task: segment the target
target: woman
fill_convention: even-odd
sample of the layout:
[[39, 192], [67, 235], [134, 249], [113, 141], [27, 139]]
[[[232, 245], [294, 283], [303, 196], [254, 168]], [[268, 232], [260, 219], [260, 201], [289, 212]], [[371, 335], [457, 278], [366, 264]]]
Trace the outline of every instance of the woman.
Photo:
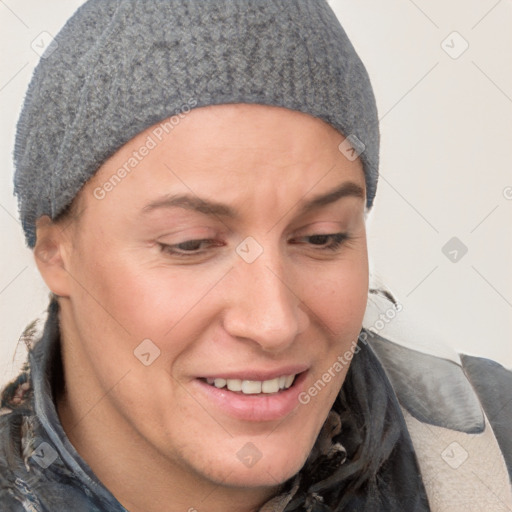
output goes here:
[[[477, 358], [462, 358], [463, 365], [415, 353], [361, 329], [369, 292], [365, 218], [376, 194], [379, 135], [375, 101], [366, 70], [326, 2], [167, 1], [88, 1], [65, 26], [35, 72], [18, 126], [15, 182], [26, 239], [52, 295], [43, 333], [26, 332], [31, 352], [23, 373], [2, 392], [0, 502], [4, 510], [191, 511], [455, 510], [471, 504], [505, 511], [512, 503], [507, 465], [511, 465], [507, 401], [512, 379], [508, 371]], [[425, 376], [425, 368], [434, 366], [443, 383]], [[437, 454], [433, 452], [434, 440], [449, 437]], [[476, 488], [473, 461], [478, 464], [480, 487]], [[382, 299], [392, 311], [398, 307], [384, 294]], [[485, 475], [486, 464], [494, 469], [492, 482]], [[494, 382], [481, 378], [491, 367]], [[432, 389], [443, 399], [431, 403]]]

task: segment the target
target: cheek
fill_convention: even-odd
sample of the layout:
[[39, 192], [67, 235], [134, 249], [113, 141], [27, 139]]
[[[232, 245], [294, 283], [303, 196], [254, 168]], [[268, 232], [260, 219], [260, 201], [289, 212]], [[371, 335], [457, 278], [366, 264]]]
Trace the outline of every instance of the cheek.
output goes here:
[[342, 385], [356, 349], [366, 307], [368, 291], [368, 274], [367, 259], [363, 252], [358, 258], [348, 259], [342, 262], [319, 279], [309, 292], [308, 304], [315, 304], [311, 316], [317, 318], [317, 326], [324, 335], [322, 344], [319, 340], [315, 347], [316, 361], [303, 398], [309, 408], [317, 408], [320, 419], [327, 414]]
[[[215, 321], [216, 303], [211, 299], [215, 294], [211, 293], [226, 271], [222, 268], [188, 269], [184, 267], [171, 268], [162, 264], [158, 267], [141, 264], [136, 256], [127, 255], [114, 258], [112, 253], [103, 253], [101, 259], [89, 258], [82, 260], [82, 280], [87, 283], [88, 291], [84, 292], [82, 288], [77, 289], [78, 297], [74, 304], [76, 321], [81, 337], [85, 340], [92, 359], [98, 361], [99, 356], [109, 354], [109, 359], [102, 359], [103, 373], [107, 374], [119, 364], [119, 353], [126, 353], [128, 366], [134, 365], [138, 370], [141, 365], [133, 355], [142, 347], [149, 347], [158, 357], [150, 367], [171, 369], [175, 360], [196, 350], [202, 334]], [[108, 347], [103, 346], [101, 339], [109, 339]], [[143, 376], [142, 382], [148, 381], [147, 376]]]
[[328, 329], [329, 333], [337, 339], [345, 340], [359, 334], [367, 303], [368, 287], [368, 268], [366, 255], [362, 254], [359, 258], [343, 262], [321, 275], [316, 275], [313, 283], [307, 287], [304, 298], [306, 303], [311, 306], [314, 312]]

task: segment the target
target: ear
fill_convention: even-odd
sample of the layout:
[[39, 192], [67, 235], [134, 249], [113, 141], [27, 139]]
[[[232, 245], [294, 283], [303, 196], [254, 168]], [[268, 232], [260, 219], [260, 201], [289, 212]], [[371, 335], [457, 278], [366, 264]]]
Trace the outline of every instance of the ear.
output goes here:
[[37, 220], [36, 227], [36, 244], [34, 248], [34, 255], [36, 264], [43, 279], [51, 291], [58, 296], [65, 297], [69, 297], [70, 291], [70, 275], [67, 269], [68, 263], [68, 252], [69, 240], [65, 237], [61, 225], [54, 222], [47, 216], [42, 216]]

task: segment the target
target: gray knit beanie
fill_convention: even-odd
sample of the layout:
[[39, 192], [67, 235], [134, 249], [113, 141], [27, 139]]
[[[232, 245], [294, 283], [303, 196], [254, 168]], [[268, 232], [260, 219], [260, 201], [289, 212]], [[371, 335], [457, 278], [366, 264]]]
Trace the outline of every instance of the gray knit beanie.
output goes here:
[[57, 219], [106, 159], [141, 131], [188, 108], [230, 103], [251, 103], [280, 106], [310, 114], [326, 121], [347, 137], [352, 146], [352, 155], [360, 155], [366, 178], [368, 208], [373, 204], [378, 176], [379, 134], [376, 104], [367, 72], [327, 2], [321, 0], [88, 0], [70, 19], [49, 47], [35, 70], [18, 124], [14, 155], [15, 165], [15, 193], [18, 197], [20, 215], [28, 246], [34, 247], [36, 240], [36, 220], [44, 214]]

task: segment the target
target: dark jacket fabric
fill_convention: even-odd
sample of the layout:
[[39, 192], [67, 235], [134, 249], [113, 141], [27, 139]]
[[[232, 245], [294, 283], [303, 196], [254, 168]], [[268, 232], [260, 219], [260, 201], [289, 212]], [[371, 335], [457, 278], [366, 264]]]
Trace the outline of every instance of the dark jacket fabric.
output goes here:
[[[422, 458], [427, 452], [420, 435], [414, 444], [410, 431], [416, 425], [464, 435], [477, 436], [484, 431], [487, 418], [499, 447], [498, 466], [504, 461], [508, 469], [507, 486], [512, 479], [512, 372], [489, 360], [467, 356], [461, 358], [462, 365], [403, 347], [374, 334], [367, 334], [359, 344], [360, 348], [354, 356], [342, 388], [307, 462], [299, 474], [284, 485], [281, 493], [262, 507], [261, 512], [321, 511], [420, 512], [444, 510], [431, 480], [422, 473]], [[0, 512], [128, 512], [95, 475], [71, 444], [62, 427], [55, 407], [54, 390], [63, 384], [57, 303], [51, 302], [42, 335], [30, 343], [27, 362], [18, 377], [3, 390], [1, 397], [0, 422]], [[440, 455], [439, 467], [452, 471]], [[453, 466], [450, 457], [449, 445], [445, 460]], [[504, 497], [498, 497], [508, 507]]]

